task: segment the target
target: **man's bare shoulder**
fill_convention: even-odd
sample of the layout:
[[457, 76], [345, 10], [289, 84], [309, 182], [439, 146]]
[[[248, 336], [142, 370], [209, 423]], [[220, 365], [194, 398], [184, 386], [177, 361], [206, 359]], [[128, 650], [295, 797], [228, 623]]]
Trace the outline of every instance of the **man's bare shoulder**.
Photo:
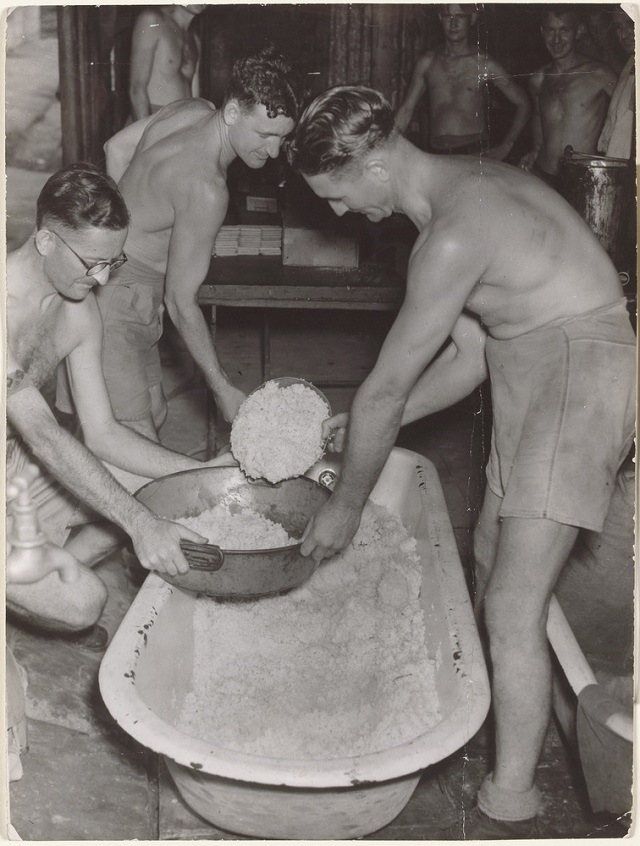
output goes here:
[[164, 16], [156, 9], [152, 7], [148, 7], [141, 10], [136, 18], [135, 25], [136, 28], [149, 27], [156, 27], [163, 24], [165, 20]]
[[577, 68], [581, 73], [586, 73], [590, 75], [592, 82], [596, 80], [601, 83], [603, 87], [609, 87], [617, 81], [617, 74], [605, 63], [587, 56], [581, 56], [582, 61]]
[[436, 51], [430, 50], [420, 55], [415, 64], [413, 72], [414, 76], [426, 75], [431, 67], [436, 56]]

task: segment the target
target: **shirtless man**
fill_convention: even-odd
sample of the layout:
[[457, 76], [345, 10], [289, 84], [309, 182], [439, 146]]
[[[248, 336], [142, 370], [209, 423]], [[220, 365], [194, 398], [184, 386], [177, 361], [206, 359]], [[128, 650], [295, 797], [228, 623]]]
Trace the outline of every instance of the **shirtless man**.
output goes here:
[[541, 34], [552, 61], [532, 75], [530, 86], [534, 107], [532, 122], [532, 134], [533, 148], [520, 162], [522, 168], [535, 173], [557, 189], [559, 168], [566, 147], [570, 144], [576, 151], [594, 154], [617, 77], [614, 71], [603, 63], [578, 52], [576, 42], [582, 27], [578, 13], [570, 6], [550, 6], [543, 12]]
[[[496, 736], [495, 766], [478, 793], [478, 806], [445, 839], [495, 839], [535, 836], [539, 796], [533, 780], [550, 713], [551, 674], [545, 629], [550, 595], [581, 528], [601, 531], [618, 469], [634, 441], [635, 340], [617, 272], [595, 235], [567, 203], [536, 178], [503, 163], [424, 154], [399, 134], [390, 105], [373, 89], [344, 85], [321, 94], [303, 113], [288, 148], [289, 161], [319, 197], [326, 198], [336, 214], [359, 212], [375, 223], [397, 211], [406, 214], [420, 231], [409, 261], [406, 297], [373, 369], [356, 394], [349, 419], [342, 472], [330, 500], [309, 520], [301, 551], [319, 561], [345, 548], [357, 530], [365, 503], [390, 453], [401, 425], [458, 402], [482, 382], [488, 367], [494, 411], [492, 448], [487, 470], [488, 484], [475, 536], [478, 595], [489, 637]], [[324, 424], [324, 436], [346, 426], [342, 415]]]
[[108, 173], [117, 181], [132, 216], [126, 247], [129, 262], [97, 296], [105, 327], [103, 361], [106, 383], [116, 419], [154, 439], [166, 414], [157, 344], [161, 335], [163, 298], [174, 325], [207, 382], [226, 421], [232, 421], [245, 395], [231, 384], [219, 362], [202, 312], [195, 298], [209, 268], [215, 238], [227, 212], [229, 196], [226, 180], [228, 166], [237, 156], [253, 169], [262, 168], [269, 157], [277, 158], [284, 139], [292, 131], [298, 108], [298, 96], [291, 83], [291, 66], [280, 56], [267, 48], [255, 56], [237, 61], [222, 109], [200, 98], [171, 104], [156, 115], [126, 127], [105, 144]]
[[[508, 155], [530, 116], [531, 108], [527, 94], [509, 76], [506, 70], [470, 39], [477, 17], [473, 6], [449, 4], [444, 6], [439, 14], [446, 41], [442, 50], [426, 52], [417, 62], [405, 98], [396, 115], [396, 121], [401, 131], [405, 134], [415, 110], [424, 94], [428, 92], [430, 152], [465, 154], [483, 152], [486, 156], [502, 160]], [[516, 108], [509, 131], [498, 145], [488, 149], [488, 132], [485, 120], [485, 104], [486, 86], [491, 81]]]
[[152, 115], [168, 103], [198, 95], [196, 73], [200, 56], [200, 41], [190, 27], [194, 18], [206, 8], [205, 4], [192, 4], [151, 7], [140, 12], [135, 22], [132, 37], [129, 91], [134, 121]]
[[[12, 584], [7, 587], [8, 606], [23, 618], [40, 623], [56, 614], [61, 629], [81, 629], [94, 623], [107, 599], [103, 582], [88, 569], [129, 536], [142, 567], [174, 574], [189, 570], [179, 545], [180, 539], [204, 540], [189, 528], [156, 517], [124, 489], [102, 463], [148, 478], [204, 466], [201, 462], [166, 449], [117, 423], [112, 415], [101, 367], [102, 325], [93, 290], [108, 283], [110, 272], [128, 260], [123, 252], [129, 218], [126, 206], [113, 181], [88, 165], [79, 164], [57, 172], [46, 183], [37, 201], [36, 227], [25, 244], [7, 256], [7, 479], [24, 476], [28, 464], [36, 463], [42, 474], [32, 487], [32, 500], [37, 504], [40, 529], [52, 544], [62, 547], [82, 564], [80, 582], [63, 583], [55, 573], [33, 585]], [[66, 364], [83, 433], [83, 444], [58, 425], [40, 390], [63, 360]], [[225, 463], [219, 458], [209, 465]]]

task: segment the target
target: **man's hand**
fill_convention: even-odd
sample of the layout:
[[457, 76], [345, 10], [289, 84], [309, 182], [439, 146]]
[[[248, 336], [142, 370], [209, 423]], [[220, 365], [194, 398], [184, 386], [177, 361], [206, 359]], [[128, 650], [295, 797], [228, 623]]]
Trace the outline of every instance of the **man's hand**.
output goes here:
[[530, 172], [532, 171], [534, 165], [538, 155], [536, 151], [532, 151], [521, 158], [519, 163], [519, 167], [523, 170]]
[[172, 575], [188, 573], [189, 565], [180, 548], [180, 538], [198, 543], [206, 543], [207, 539], [187, 527], [159, 517], [152, 516], [146, 520], [131, 533], [134, 550], [142, 566], [149, 570], [154, 570]]
[[231, 385], [223, 391], [216, 393], [215, 398], [217, 404], [226, 422], [231, 423], [237, 414], [241, 404], [245, 400], [247, 395], [242, 391]]
[[311, 557], [318, 562], [330, 557], [346, 548], [356, 533], [360, 524], [361, 516], [361, 510], [341, 505], [333, 495], [332, 498], [311, 517], [303, 535], [301, 550], [302, 555]]
[[349, 412], [341, 412], [323, 421], [322, 426], [321, 435], [323, 442], [327, 442], [327, 448], [330, 452], [339, 453], [343, 451], [345, 442], [349, 418]]

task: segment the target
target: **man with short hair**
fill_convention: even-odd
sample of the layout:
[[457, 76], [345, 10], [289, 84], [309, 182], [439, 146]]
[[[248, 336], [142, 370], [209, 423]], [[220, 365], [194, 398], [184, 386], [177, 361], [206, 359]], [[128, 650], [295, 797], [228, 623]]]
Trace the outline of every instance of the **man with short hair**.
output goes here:
[[208, 272], [216, 235], [226, 216], [229, 198], [226, 180], [228, 167], [237, 156], [252, 169], [262, 168], [268, 158], [277, 158], [285, 137], [292, 131], [298, 112], [299, 99], [290, 65], [272, 49], [266, 48], [255, 56], [238, 60], [221, 110], [201, 99], [172, 103], [156, 115], [125, 128], [105, 144], [108, 173], [116, 179], [132, 215], [126, 247], [129, 262], [99, 293], [98, 301], [105, 326], [103, 356], [105, 377], [115, 418], [155, 440], [166, 413], [158, 351], [164, 300], [173, 323], [201, 371], [225, 419], [231, 422], [246, 395], [232, 385], [220, 364], [196, 295]]
[[[189, 570], [179, 540], [203, 541], [193, 530], [155, 516], [117, 481], [101, 462], [148, 479], [208, 465], [169, 450], [114, 421], [102, 373], [102, 326], [94, 289], [107, 284], [110, 273], [128, 261], [123, 250], [130, 216], [114, 182], [90, 165], [76, 164], [55, 173], [44, 186], [37, 201], [36, 227], [27, 242], [7, 256], [7, 478], [22, 476], [28, 464], [36, 463], [41, 475], [31, 488], [41, 530], [52, 544], [62, 547], [84, 565], [80, 584], [64, 584], [54, 576], [33, 585], [8, 585], [8, 606], [26, 620], [40, 622], [57, 612], [61, 627], [81, 628], [95, 622], [107, 598], [102, 580], [87, 570], [130, 537], [142, 567], [174, 574]], [[40, 391], [62, 361], [66, 364], [83, 433], [84, 444], [58, 425]], [[225, 463], [221, 458], [209, 464]]]
[[[502, 160], [507, 157], [529, 118], [531, 109], [527, 95], [502, 66], [471, 40], [471, 34], [477, 18], [475, 7], [467, 4], [445, 4], [438, 15], [444, 31], [445, 44], [441, 50], [427, 52], [418, 59], [404, 100], [397, 112], [396, 122], [404, 134], [420, 101], [426, 92], [428, 96], [429, 116], [429, 151], [435, 153], [464, 154], [479, 153]], [[499, 144], [489, 148], [488, 129], [486, 125], [486, 89], [490, 82], [516, 107], [509, 130]]]
[[206, 8], [206, 4], [191, 4], [150, 7], [141, 10], [135, 22], [132, 35], [129, 91], [134, 121], [151, 115], [168, 103], [197, 96], [197, 70], [200, 57], [200, 42], [191, 27], [194, 18]]
[[602, 62], [584, 55], [577, 51], [577, 38], [583, 27], [579, 14], [572, 6], [547, 6], [542, 14], [541, 34], [552, 61], [532, 75], [530, 85], [534, 106], [532, 128], [533, 149], [520, 160], [521, 167], [536, 174], [557, 190], [560, 164], [567, 146], [571, 146], [577, 151], [588, 154], [595, 152], [609, 103], [616, 81], [616, 73]]
[[[409, 262], [405, 300], [385, 340], [375, 366], [356, 394], [349, 419], [342, 472], [330, 499], [310, 520], [300, 549], [318, 562], [345, 548], [357, 530], [363, 507], [393, 447], [400, 426], [460, 401], [483, 382], [487, 368], [492, 386], [493, 432], [485, 496], [475, 536], [478, 595], [489, 637], [496, 736], [495, 767], [478, 792], [478, 807], [449, 835], [453, 839], [498, 839], [536, 836], [539, 795], [533, 780], [550, 713], [551, 683], [546, 624], [550, 595], [581, 528], [601, 532], [617, 472], [634, 438], [635, 341], [618, 275], [598, 239], [570, 206], [537, 178], [498, 162], [426, 154], [400, 135], [390, 106], [377, 91], [359, 86], [341, 86], [321, 94], [305, 109], [287, 150], [290, 162], [317, 195], [327, 200], [337, 215], [357, 211], [375, 223], [397, 211], [407, 215], [419, 231]], [[344, 436], [345, 414], [324, 424], [323, 436]]]

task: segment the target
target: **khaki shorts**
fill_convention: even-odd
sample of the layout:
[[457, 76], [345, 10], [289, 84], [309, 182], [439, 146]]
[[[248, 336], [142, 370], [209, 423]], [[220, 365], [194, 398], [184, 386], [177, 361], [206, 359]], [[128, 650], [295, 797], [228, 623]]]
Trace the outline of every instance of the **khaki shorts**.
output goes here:
[[[28, 464], [33, 464], [39, 467], [40, 474], [29, 487], [30, 498], [37, 506], [37, 516], [40, 529], [50, 542], [62, 548], [65, 544], [71, 529], [70, 523], [72, 519], [86, 522], [98, 519], [94, 512], [82, 508], [77, 498], [67, 491], [51, 476], [46, 472], [28, 450], [18, 441], [13, 439], [8, 443], [6, 475], [8, 481], [22, 474]], [[86, 521], [80, 515], [86, 516]]]
[[162, 384], [162, 374], [158, 345], [162, 332], [164, 274], [149, 268], [135, 259], [129, 259], [107, 285], [97, 290], [96, 295], [103, 322], [103, 370], [114, 416], [119, 422], [138, 421], [151, 415], [151, 389]]
[[551, 324], [510, 340], [487, 339], [486, 351], [491, 383], [493, 414], [492, 447], [486, 471], [490, 490], [503, 499], [500, 517], [542, 518], [601, 532], [618, 469], [629, 451], [634, 439], [636, 358], [635, 339], [624, 300], [586, 314]]

